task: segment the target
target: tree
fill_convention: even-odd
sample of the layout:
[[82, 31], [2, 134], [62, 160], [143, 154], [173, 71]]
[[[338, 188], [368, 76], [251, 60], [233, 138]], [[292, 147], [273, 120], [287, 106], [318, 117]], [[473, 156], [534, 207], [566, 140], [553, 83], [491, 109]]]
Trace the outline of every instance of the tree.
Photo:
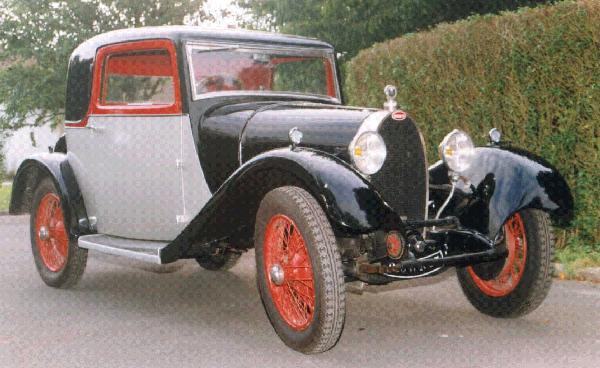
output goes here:
[[67, 64], [70, 54], [77, 45], [97, 34], [115, 29], [155, 25], [182, 24], [186, 18], [204, 19], [207, 15], [201, 10], [205, 0], [163, 0], [157, 1], [121, 0], [3, 0], [0, 4], [0, 105], [4, 110], [4, 114], [0, 119], [0, 129], [14, 129], [20, 127], [28, 116], [35, 115], [37, 124], [62, 122], [64, 115]]
[[347, 60], [360, 50], [369, 47], [375, 43], [397, 37], [403, 34], [426, 29], [438, 23], [458, 20], [474, 14], [494, 13], [503, 10], [512, 10], [521, 6], [526, 6], [549, 2], [549, 0], [238, 0], [239, 5], [251, 11], [254, 16], [252, 27], [314, 37], [330, 42], [343, 54], [342, 60]]

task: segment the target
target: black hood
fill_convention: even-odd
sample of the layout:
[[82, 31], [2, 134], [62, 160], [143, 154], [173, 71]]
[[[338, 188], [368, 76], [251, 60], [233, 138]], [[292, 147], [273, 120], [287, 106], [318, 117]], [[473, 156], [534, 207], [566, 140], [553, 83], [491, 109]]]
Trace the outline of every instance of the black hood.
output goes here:
[[260, 153], [271, 149], [290, 145], [289, 136], [289, 131], [296, 127], [302, 132], [303, 136], [300, 146], [314, 148], [346, 158], [347, 148], [363, 121], [373, 111], [365, 109], [334, 107], [330, 105], [314, 104], [276, 104], [257, 110], [248, 121], [241, 137], [242, 161], [246, 161]]
[[209, 187], [214, 192], [242, 163], [265, 151], [290, 145], [288, 134], [291, 129], [296, 127], [302, 132], [303, 136], [300, 146], [315, 148], [335, 155], [348, 161], [347, 147], [362, 123], [374, 110], [339, 106], [327, 104], [300, 102], [266, 102], [238, 103], [221, 106], [207, 113], [200, 123], [198, 148], [201, 161]]

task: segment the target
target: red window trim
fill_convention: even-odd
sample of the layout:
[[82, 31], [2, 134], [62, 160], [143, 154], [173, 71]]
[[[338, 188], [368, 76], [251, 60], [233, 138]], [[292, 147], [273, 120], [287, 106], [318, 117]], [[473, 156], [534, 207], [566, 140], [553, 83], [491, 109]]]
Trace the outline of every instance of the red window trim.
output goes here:
[[[177, 56], [175, 46], [172, 41], [164, 39], [158, 39], [154, 40], [147, 40], [122, 43], [103, 47], [97, 52], [96, 59], [93, 68], [93, 79], [91, 96], [87, 114], [81, 121], [77, 122], [66, 123], [65, 125], [69, 127], [86, 127], [89, 115], [96, 115], [173, 115], [182, 113], [180, 79], [178, 73]], [[117, 53], [156, 50], [158, 49], [167, 50], [170, 56], [172, 76], [174, 83], [174, 103], [167, 105], [145, 105], [141, 106], [135, 105], [104, 105], [100, 104], [100, 98], [102, 79], [102, 70], [107, 56]]]

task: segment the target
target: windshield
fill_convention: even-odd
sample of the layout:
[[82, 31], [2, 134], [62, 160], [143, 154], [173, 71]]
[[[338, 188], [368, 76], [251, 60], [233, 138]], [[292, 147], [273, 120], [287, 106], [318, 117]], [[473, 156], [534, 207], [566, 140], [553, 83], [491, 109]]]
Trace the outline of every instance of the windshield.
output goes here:
[[188, 51], [195, 99], [206, 94], [228, 92], [226, 91], [245, 92], [257, 91], [270, 92], [297, 93], [324, 96], [339, 99], [334, 67], [332, 52], [325, 50], [303, 49], [284, 50], [231, 46], [212, 46], [188, 45]]

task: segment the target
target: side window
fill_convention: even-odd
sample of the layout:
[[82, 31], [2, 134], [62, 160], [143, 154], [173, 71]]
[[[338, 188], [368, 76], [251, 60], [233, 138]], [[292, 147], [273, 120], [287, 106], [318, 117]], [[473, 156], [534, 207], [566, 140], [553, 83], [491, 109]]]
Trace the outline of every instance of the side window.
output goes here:
[[130, 105], [172, 105], [175, 101], [175, 89], [170, 57], [167, 50], [149, 50], [126, 53], [117, 53], [108, 55], [104, 60], [100, 99], [100, 104], [109, 106]]
[[[175, 45], [171, 40], [161, 39], [120, 43], [106, 46], [98, 50], [93, 69], [93, 77], [92, 90], [88, 115], [104, 114], [119, 115], [125, 114], [134, 115], [148, 115], [181, 114], [182, 110], [180, 79], [178, 74], [177, 53]], [[85, 126], [87, 119], [83, 119], [78, 126]]]

